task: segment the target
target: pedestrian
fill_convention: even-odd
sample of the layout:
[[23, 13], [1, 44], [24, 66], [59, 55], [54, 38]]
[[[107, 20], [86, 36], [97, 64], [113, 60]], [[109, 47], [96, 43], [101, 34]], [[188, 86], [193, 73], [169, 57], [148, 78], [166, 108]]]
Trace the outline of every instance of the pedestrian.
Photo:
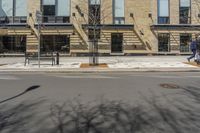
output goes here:
[[193, 40], [192, 41], [190, 45], [190, 50], [192, 51], [192, 55], [191, 56], [187, 58], [187, 59], [189, 63], [191, 59], [195, 57], [197, 49], [197, 37]]

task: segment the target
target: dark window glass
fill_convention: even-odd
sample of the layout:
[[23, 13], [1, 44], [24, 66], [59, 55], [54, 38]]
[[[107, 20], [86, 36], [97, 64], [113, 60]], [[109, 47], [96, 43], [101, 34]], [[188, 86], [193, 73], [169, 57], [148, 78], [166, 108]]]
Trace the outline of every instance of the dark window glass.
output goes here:
[[98, 27], [97, 29], [97, 25], [101, 24], [101, 13], [100, 9], [101, 11], [101, 7], [98, 3], [97, 5], [89, 5], [89, 21], [90, 27], [88, 31], [88, 38], [91, 40], [95, 39], [97, 41], [96, 39], [100, 39], [100, 35], [101, 31]]
[[158, 36], [158, 51], [161, 52], [170, 52], [170, 42], [169, 44], [170, 40], [170, 35], [167, 33], [159, 33]]
[[190, 8], [188, 7], [180, 7], [180, 24], [190, 24], [191, 22], [190, 12]]
[[48, 23], [55, 23], [55, 5], [43, 5], [43, 22]]
[[43, 15], [46, 16], [55, 16], [55, 5], [43, 5]]
[[179, 16], [180, 17], [179, 22], [180, 20], [180, 24], [190, 24], [191, 22], [191, 15], [190, 17], [191, 13], [191, 0], [180, 0]]
[[[95, 39], [100, 39], [101, 31], [100, 29], [96, 29], [95, 31], [95, 35], [94, 33], [94, 29], [89, 29], [88, 33], [89, 35], [89, 39], [91, 40]], [[98, 40], [96, 40], [96, 41], [97, 41]]]
[[89, 8], [89, 24], [100, 24], [101, 15], [100, 10], [100, 5], [90, 5]]
[[91, 25], [88, 32], [88, 36], [90, 40], [94, 40], [98, 41], [95, 39], [100, 39], [100, 36], [101, 30], [95, 26], [93, 25], [98, 25], [102, 22], [100, 22], [101, 16], [100, 5], [98, 4], [96, 5], [89, 5], [89, 24]]
[[42, 1], [43, 7], [42, 5], [43, 17], [43, 22], [46, 23], [69, 23], [70, 21], [70, 0], [44, 0]]
[[42, 36], [41, 39], [41, 52], [55, 52], [57, 51], [63, 53], [69, 53], [70, 49], [70, 37], [63, 35], [44, 35], [46, 36]]
[[158, 24], [169, 24], [169, 17], [158, 17]]
[[26, 36], [1, 36], [0, 39], [0, 52], [3, 53], [22, 53], [26, 51]]
[[190, 41], [191, 43], [192, 35], [191, 34], [180, 34], [180, 52], [189, 52], [190, 51], [189, 47]]
[[112, 33], [111, 36], [111, 52], [114, 53], [122, 53], [123, 51], [123, 34], [121, 33]]

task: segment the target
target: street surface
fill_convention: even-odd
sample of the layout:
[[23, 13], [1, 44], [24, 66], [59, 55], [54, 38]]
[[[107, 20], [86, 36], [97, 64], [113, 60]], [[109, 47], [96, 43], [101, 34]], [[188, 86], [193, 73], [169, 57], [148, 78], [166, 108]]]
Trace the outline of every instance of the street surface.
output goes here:
[[[161, 126], [160, 128], [155, 128], [151, 133], [159, 132], [158, 129], [162, 132], [179, 133], [185, 133], [189, 131], [192, 133], [200, 132], [200, 91], [200, 73], [196, 72], [142, 72], [98, 73], [43, 73], [38, 72], [36, 73], [13, 73], [6, 72], [6, 73], [0, 72], [0, 101], [1, 101], [14, 96], [22, 92], [33, 85], [38, 85], [41, 87], [24, 94], [25, 95], [15, 98], [0, 105], [0, 115], [2, 110], [5, 110], [4, 106], [10, 108], [20, 105], [27, 105], [31, 104], [37, 107], [31, 107], [31, 110], [37, 112], [37, 116], [28, 119], [32, 122], [37, 120], [41, 121], [40, 126], [35, 126], [27, 131], [27, 133], [38, 132], [51, 132], [54, 126], [53, 124], [49, 124], [45, 127], [42, 123], [41, 118], [48, 118], [44, 122], [52, 123], [49, 116], [51, 106], [57, 104], [62, 104], [68, 101], [79, 101], [84, 104], [91, 102], [100, 102], [104, 100], [113, 101], [121, 101], [130, 105], [131, 106], [146, 106], [147, 109], [161, 107], [168, 109], [175, 112], [173, 115], [167, 113], [165, 109], [163, 112], [159, 110], [160, 116], [167, 114], [167, 116], [163, 116], [162, 122], [166, 124], [156, 126], [156, 127]], [[175, 116], [178, 117], [177, 120], [167, 121]], [[29, 124], [24, 126], [22, 130], [26, 130], [30, 126]], [[179, 118], [185, 117], [185, 119], [179, 122]], [[2, 129], [3, 133], [7, 133], [7, 130]], [[26, 110], [19, 113], [26, 114]], [[150, 114], [156, 111], [149, 111]], [[194, 116], [196, 118], [189, 118]], [[178, 113], [180, 116], [175, 115]], [[38, 104], [34, 104], [35, 101]], [[160, 106], [154, 106], [158, 104]]]

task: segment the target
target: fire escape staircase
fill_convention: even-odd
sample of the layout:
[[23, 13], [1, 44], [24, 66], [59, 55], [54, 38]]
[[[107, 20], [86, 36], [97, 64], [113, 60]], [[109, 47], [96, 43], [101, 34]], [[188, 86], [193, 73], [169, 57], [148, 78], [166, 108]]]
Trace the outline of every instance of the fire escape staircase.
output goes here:
[[133, 17], [133, 22], [134, 26], [133, 30], [135, 34], [140, 41], [144, 47], [144, 50], [151, 50], [152, 49], [152, 45], [151, 45], [149, 40], [148, 39], [144, 37], [144, 34], [142, 30], [140, 30], [139, 26], [138, 26], [136, 21]]
[[29, 47], [27, 51], [28, 52], [37, 52], [37, 47], [39, 42], [38, 37], [39, 39], [38, 31], [35, 27], [35, 22], [34, 18], [30, 17], [29, 16], [28, 22], [29, 20], [29, 25], [31, 30], [31, 34], [27, 35], [27, 47]]
[[74, 28], [78, 34], [80, 38], [81, 38], [84, 43], [85, 44], [86, 44], [89, 49], [89, 42], [88, 37], [86, 33], [82, 27], [82, 24], [78, 21], [76, 17], [74, 17], [76, 16], [72, 17], [72, 23], [74, 27]]

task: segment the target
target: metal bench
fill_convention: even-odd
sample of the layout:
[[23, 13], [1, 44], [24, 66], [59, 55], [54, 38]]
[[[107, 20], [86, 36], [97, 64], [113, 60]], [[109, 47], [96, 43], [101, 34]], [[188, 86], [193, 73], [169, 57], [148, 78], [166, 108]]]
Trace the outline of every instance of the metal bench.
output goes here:
[[[51, 61], [52, 66], [55, 65], [55, 57], [53, 53], [49, 54], [41, 54], [40, 57], [40, 61]], [[26, 53], [25, 56], [25, 64], [23, 65], [27, 66], [25, 65], [30, 64], [31, 59], [33, 61], [39, 60], [38, 59], [38, 53]]]

